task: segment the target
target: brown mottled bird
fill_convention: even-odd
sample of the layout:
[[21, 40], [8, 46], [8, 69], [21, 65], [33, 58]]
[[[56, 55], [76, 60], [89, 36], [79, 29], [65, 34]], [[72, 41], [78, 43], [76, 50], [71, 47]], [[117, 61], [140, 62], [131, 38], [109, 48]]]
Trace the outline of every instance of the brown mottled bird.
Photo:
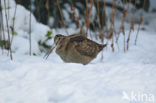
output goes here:
[[105, 44], [106, 45], [99, 44], [93, 41], [88, 39], [84, 36], [80, 34], [76, 34], [68, 36], [64, 36], [60, 34], [59, 34], [55, 36], [54, 41], [54, 42], [56, 46], [56, 52], [61, 58], [64, 62], [80, 63], [85, 65], [89, 63], [89, 62], [95, 58], [96, 58], [97, 54], [107, 45]]

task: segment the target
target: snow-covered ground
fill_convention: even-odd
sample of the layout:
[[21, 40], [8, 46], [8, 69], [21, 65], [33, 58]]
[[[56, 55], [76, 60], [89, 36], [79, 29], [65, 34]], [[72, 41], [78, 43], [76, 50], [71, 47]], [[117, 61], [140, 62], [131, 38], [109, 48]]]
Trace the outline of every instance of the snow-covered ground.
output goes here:
[[[155, 57], [156, 49], [155, 41], [156, 39], [156, 35], [153, 33], [141, 31], [137, 46], [132, 46], [128, 52], [124, 53], [122, 51], [113, 53], [109, 51], [105, 50], [104, 52], [104, 60], [101, 62], [99, 62], [100, 56], [90, 64], [84, 66], [80, 64], [68, 63], [63, 63], [57, 55], [53, 53], [46, 61], [41, 57], [19, 55], [15, 55], [15, 61], [10, 61], [9, 57], [6, 57], [6, 55], [0, 55], [0, 103], [62, 103], [104, 103], [102, 102], [111, 103], [138, 103], [133, 101], [130, 101], [122, 99], [123, 94], [124, 90], [129, 96], [132, 91], [136, 93], [145, 93], [148, 95], [152, 94], [156, 96], [156, 60], [156, 55]], [[148, 102], [144, 101], [139, 103], [155, 103], [153, 102]]]
[[[43, 59], [43, 54], [39, 53], [37, 41], [40, 40], [44, 40], [45, 34], [50, 29], [46, 26], [37, 22], [33, 16], [32, 19], [32, 42], [33, 52], [38, 53], [38, 56], [28, 56], [29, 47], [28, 36], [28, 21], [24, 22], [21, 21], [29, 20], [29, 13], [26, 9], [19, 5], [17, 7], [17, 15], [21, 15], [20, 17], [18, 16], [15, 25], [15, 30], [18, 34], [18, 36], [15, 36], [12, 45], [12, 49], [17, 51], [13, 55], [14, 59], [12, 62], [7, 55], [7, 51], [4, 51], [4, 54], [0, 53], [0, 103], [156, 103], [156, 62], [156, 33], [155, 29], [156, 27], [153, 22], [156, 22], [153, 17], [149, 25], [151, 28], [145, 26], [147, 30], [140, 30], [139, 36], [136, 47], [134, 44], [136, 29], [132, 34], [129, 51], [125, 53], [123, 52], [123, 48], [122, 46], [118, 49], [115, 49], [115, 52], [112, 52], [110, 47], [107, 48], [102, 52], [104, 56], [103, 60], [101, 62], [101, 52], [98, 57], [89, 64], [85, 66], [80, 64], [70, 63], [65, 63], [53, 52], [47, 60]], [[59, 31], [52, 30], [54, 35], [59, 32], [64, 33], [66, 32], [63, 30], [57, 30]], [[13, 0], [10, 0], [12, 7], [9, 11], [14, 9], [15, 6]], [[119, 45], [122, 45], [123, 45], [123, 37], [121, 36], [119, 40]], [[69, 29], [70, 33], [74, 32], [76, 30]], [[10, 18], [14, 13], [10, 11]], [[9, 22], [11, 26], [12, 20], [11, 22], [11, 18]], [[126, 30], [126, 34], [128, 34], [129, 30]], [[20, 14], [22, 9], [23, 15]], [[52, 40], [48, 42], [52, 44]]]

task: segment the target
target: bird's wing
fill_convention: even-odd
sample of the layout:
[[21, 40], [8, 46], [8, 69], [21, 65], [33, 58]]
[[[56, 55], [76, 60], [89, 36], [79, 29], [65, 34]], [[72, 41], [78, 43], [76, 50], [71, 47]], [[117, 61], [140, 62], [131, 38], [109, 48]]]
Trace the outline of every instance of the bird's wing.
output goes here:
[[75, 46], [75, 48], [77, 51], [78, 52], [82, 55], [92, 57], [96, 57], [97, 53], [96, 54], [97, 48], [97, 47], [95, 43], [90, 41], [91, 40], [86, 39], [86, 40], [81, 41], [83, 42], [78, 42]]
[[75, 36], [72, 36], [66, 46], [66, 50], [68, 50], [69, 46], [74, 43], [75, 47], [75, 50], [82, 55], [92, 57], [96, 57], [97, 53], [96, 52], [98, 48], [95, 42], [92, 41], [83, 36], [79, 35]]
[[96, 56], [97, 46], [93, 43], [89, 41], [85, 40], [85, 41], [78, 43], [75, 47], [78, 52], [82, 55], [86, 56], [95, 57]]
[[71, 38], [82, 36], [80, 37], [85, 37], [85, 35], [77, 33], [78, 34], [73, 34], [68, 37], [72, 37]]
[[76, 44], [81, 42], [85, 40], [86, 38], [83, 36], [79, 36], [81, 35], [76, 36], [72, 35], [74, 36], [71, 36], [66, 46], [65, 50], [68, 50], [69, 46], [75, 42], [76, 42]]

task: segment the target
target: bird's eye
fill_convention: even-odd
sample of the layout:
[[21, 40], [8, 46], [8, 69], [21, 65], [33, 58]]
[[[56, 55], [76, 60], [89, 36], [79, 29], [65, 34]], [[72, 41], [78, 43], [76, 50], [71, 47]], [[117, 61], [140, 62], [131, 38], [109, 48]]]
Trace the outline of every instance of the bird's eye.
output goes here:
[[57, 40], [60, 41], [61, 39], [59, 36]]

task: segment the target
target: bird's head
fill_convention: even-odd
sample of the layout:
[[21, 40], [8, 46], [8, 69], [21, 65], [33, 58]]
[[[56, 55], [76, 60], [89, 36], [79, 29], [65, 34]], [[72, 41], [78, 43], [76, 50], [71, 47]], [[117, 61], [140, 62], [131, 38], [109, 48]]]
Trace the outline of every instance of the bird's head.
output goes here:
[[54, 42], [56, 46], [65, 36], [61, 35], [62, 34], [58, 34], [54, 37]]
[[61, 42], [63, 39], [64, 38], [66, 37], [60, 34], [57, 34], [54, 38], [54, 42], [50, 49], [46, 55], [44, 57], [47, 59], [50, 54], [54, 49], [59, 47]]

